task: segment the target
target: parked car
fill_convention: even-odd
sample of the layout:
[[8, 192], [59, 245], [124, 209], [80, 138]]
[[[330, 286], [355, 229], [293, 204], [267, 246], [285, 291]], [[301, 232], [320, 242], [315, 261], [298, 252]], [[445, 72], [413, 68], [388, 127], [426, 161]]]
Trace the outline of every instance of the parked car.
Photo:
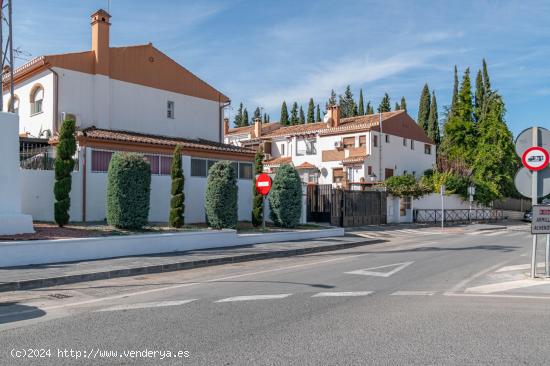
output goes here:
[[530, 209], [525, 212], [523, 217], [523, 221], [531, 222], [532, 220], [532, 209]]

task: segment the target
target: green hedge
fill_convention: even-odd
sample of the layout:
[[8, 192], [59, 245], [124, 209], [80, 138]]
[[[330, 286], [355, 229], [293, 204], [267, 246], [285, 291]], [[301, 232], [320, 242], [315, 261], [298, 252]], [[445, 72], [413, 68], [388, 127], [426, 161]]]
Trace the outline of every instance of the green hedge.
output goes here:
[[108, 172], [107, 195], [107, 220], [108, 224], [120, 228], [139, 229], [148, 223], [148, 218], [150, 203], [150, 196], [151, 174], [150, 164], [146, 161], [142, 155], [131, 153], [120, 153], [118, 152], [113, 154], [109, 166]]
[[55, 173], [54, 194], [55, 199], [54, 206], [54, 221], [61, 227], [65, 225], [69, 222], [70, 196], [72, 181], [71, 175], [75, 164], [73, 157], [76, 151], [76, 143], [74, 135], [75, 131], [75, 119], [67, 119], [62, 124], [59, 136], [59, 142], [56, 149], [56, 156], [54, 164]]
[[169, 222], [171, 227], [179, 228], [183, 226], [184, 222], [185, 195], [184, 194], [184, 176], [182, 166], [181, 151], [181, 147], [177, 146], [174, 151], [171, 169], [171, 180], [172, 178], [171, 193], [172, 196], [170, 204]]
[[256, 152], [255, 159], [254, 174], [255, 174], [252, 187], [253, 191], [252, 214], [252, 222], [253, 226], [257, 227], [261, 225], [263, 221], [263, 195], [259, 194], [256, 189], [256, 176], [263, 173], [263, 164], [264, 154], [261, 148]]
[[298, 173], [291, 165], [283, 165], [278, 168], [269, 196], [270, 212], [270, 216], [272, 220], [276, 225], [284, 227], [294, 227], [298, 225], [301, 216], [302, 200], [302, 183]]
[[205, 211], [208, 224], [215, 229], [232, 228], [236, 228], [238, 220], [238, 192], [236, 172], [231, 163], [227, 161], [221, 161], [214, 164], [209, 170], [206, 190], [205, 195]]

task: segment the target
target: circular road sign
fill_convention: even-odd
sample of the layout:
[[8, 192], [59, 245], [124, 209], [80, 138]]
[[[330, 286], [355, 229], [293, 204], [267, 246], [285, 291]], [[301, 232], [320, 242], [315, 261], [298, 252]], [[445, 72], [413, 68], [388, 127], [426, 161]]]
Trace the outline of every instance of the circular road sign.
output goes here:
[[515, 141], [515, 146], [516, 152], [519, 157], [522, 157], [525, 151], [535, 145], [540, 146], [544, 148], [548, 151], [550, 151], [550, 131], [542, 127], [538, 127], [538, 143], [534, 145], [532, 135], [533, 133], [532, 128], [528, 128], [522, 131], [518, 136]]
[[550, 157], [548, 151], [541, 147], [536, 146], [529, 148], [523, 153], [522, 158], [522, 162], [524, 166], [530, 170], [535, 171], [539, 171], [544, 169], [548, 166]]
[[270, 190], [272, 185], [272, 181], [269, 175], [265, 173], [262, 173], [257, 176], [256, 183], [256, 189], [259, 194], [264, 195], [264, 196], [268, 194]]
[[[526, 197], [532, 198], [532, 172], [523, 166], [517, 173], [514, 180], [515, 186], [519, 193]], [[538, 182], [537, 187], [538, 188], [537, 197], [544, 197], [550, 194], [550, 169], [541, 170], [537, 175]]]

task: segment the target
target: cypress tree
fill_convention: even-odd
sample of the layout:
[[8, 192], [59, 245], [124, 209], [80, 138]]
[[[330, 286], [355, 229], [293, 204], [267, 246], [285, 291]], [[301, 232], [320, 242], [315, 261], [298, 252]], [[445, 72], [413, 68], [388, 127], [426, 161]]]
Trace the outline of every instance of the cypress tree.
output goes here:
[[249, 120], [247, 108], [245, 106], [242, 116], [241, 125], [244, 126], [249, 126]]
[[429, 116], [428, 121], [428, 136], [436, 145], [440, 145], [440, 133], [438, 119], [437, 103], [435, 93], [433, 90], [430, 106]]
[[457, 111], [457, 116], [463, 120], [469, 122], [473, 122], [473, 108], [470, 77], [470, 71], [468, 67], [464, 74], [461, 86], [458, 97]]
[[358, 106], [358, 115], [363, 116], [361, 115], [365, 115], [364, 101], [362, 89], [360, 89], [359, 99]]
[[449, 120], [451, 119], [456, 109], [456, 106], [458, 102], [458, 91], [459, 85], [458, 78], [457, 67], [455, 64], [454, 69], [454, 77], [453, 92], [450, 109], [449, 110], [447, 118]]
[[262, 224], [263, 216], [263, 196], [257, 192], [255, 185], [256, 185], [256, 176], [263, 173], [263, 164], [264, 154], [261, 148], [256, 152], [255, 159], [254, 173], [253, 190], [253, 201], [252, 218], [252, 222], [253, 226], [257, 227]]
[[169, 223], [171, 227], [179, 228], [183, 226], [184, 222], [185, 197], [184, 192], [184, 176], [182, 167], [181, 150], [181, 146], [178, 145], [174, 150], [173, 155], [171, 169], [171, 196], [169, 218]]
[[476, 77], [474, 111], [474, 120], [477, 124], [480, 121], [484, 103], [484, 99], [485, 89], [481, 71], [479, 69]]
[[395, 111], [399, 111], [400, 110], [400, 106], [396, 101], [394, 109]]
[[75, 163], [73, 157], [76, 151], [75, 129], [76, 123], [73, 116], [71, 114], [63, 123], [60, 130], [59, 138], [59, 142], [56, 148], [56, 156], [54, 166], [55, 172], [54, 195], [55, 200], [54, 205], [54, 219], [58, 226], [62, 227], [68, 223], [70, 218], [69, 212], [70, 206], [70, 195], [72, 183], [72, 173]]
[[405, 98], [404, 95], [401, 99], [400, 110], [405, 110], [403, 111], [407, 112], [407, 107]]
[[320, 122], [322, 121], [321, 116], [320, 108], [319, 104], [317, 104], [316, 111], [316, 122]]
[[419, 106], [417, 124], [423, 128], [426, 133], [428, 133], [428, 120], [430, 109], [430, 93], [429, 88], [427, 82], [423, 88], [421, 94], [419, 102]]
[[252, 121], [255, 121], [256, 119], [260, 119], [261, 121], [262, 117], [260, 107], [258, 106], [255, 110], [253, 116]]
[[305, 124], [305, 117], [304, 112], [302, 106], [300, 106], [299, 111], [299, 124]]
[[315, 122], [315, 106], [314, 102], [312, 98], [310, 98], [308, 108], [307, 117], [307, 121], [308, 123], [312, 123]]
[[336, 105], [337, 103], [336, 93], [335, 92], [332, 88], [330, 97], [328, 100], [326, 104], [326, 110], [328, 110], [330, 106]]
[[289, 121], [288, 109], [286, 103], [286, 101], [283, 101], [281, 108], [280, 117], [280, 122], [282, 126], [287, 126], [290, 124]]
[[487, 93], [491, 91], [491, 86], [488, 72], [487, 67], [486, 61], [484, 58], [482, 62], [483, 76], [483, 83], [485, 88], [485, 92]]
[[243, 103], [241, 102], [238, 110], [236, 116], [235, 114], [234, 125], [236, 127], [242, 127], [242, 123], [243, 107]]
[[391, 104], [389, 95], [386, 92], [378, 108], [378, 112], [380, 113], [389, 112], [391, 111]]
[[366, 109], [366, 113], [367, 115], [371, 115], [374, 114], [374, 110], [372, 105], [370, 101], [368, 101]]
[[355, 101], [356, 100], [354, 100], [350, 85], [349, 84], [346, 88], [343, 96], [340, 96], [340, 112], [341, 118], [351, 117], [357, 114], [356, 110]]
[[264, 113], [262, 122], [264, 123], [268, 123], [268, 120], [267, 113]]
[[292, 125], [296, 125], [299, 123], [298, 110], [298, 106], [297, 102], [294, 102], [292, 106], [291, 112], [290, 123]]

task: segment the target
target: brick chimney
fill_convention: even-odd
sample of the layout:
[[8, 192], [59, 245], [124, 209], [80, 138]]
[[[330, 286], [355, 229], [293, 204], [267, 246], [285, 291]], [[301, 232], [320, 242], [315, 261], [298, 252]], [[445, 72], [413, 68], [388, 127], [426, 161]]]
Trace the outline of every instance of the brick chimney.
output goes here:
[[329, 106], [329, 108], [327, 112], [328, 114], [327, 127], [338, 127], [340, 124], [340, 114], [339, 105], [331, 105], [333, 106]]
[[103, 9], [100, 9], [91, 15], [92, 39], [92, 51], [94, 52], [95, 60], [95, 72], [98, 74], [109, 75], [109, 67], [110, 63], [109, 56], [110, 51], [109, 48], [109, 31], [110, 25], [109, 21], [111, 16]]
[[254, 121], [254, 138], [259, 138], [261, 137], [261, 133], [262, 123], [260, 118], [256, 118]]
[[224, 135], [227, 135], [229, 132], [229, 118], [225, 117], [224, 120]]

